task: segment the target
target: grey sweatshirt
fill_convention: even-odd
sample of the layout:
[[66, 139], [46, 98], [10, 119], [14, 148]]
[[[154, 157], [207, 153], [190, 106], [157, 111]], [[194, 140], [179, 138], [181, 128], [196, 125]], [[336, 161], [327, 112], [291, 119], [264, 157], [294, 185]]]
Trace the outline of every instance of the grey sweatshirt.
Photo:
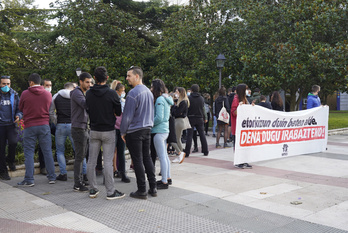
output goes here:
[[122, 117], [121, 125], [120, 130], [122, 135], [132, 133], [144, 129], [150, 129], [153, 127], [154, 111], [154, 100], [153, 95], [149, 89], [144, 85], [137, 85], [127, 94], [126, 101]]

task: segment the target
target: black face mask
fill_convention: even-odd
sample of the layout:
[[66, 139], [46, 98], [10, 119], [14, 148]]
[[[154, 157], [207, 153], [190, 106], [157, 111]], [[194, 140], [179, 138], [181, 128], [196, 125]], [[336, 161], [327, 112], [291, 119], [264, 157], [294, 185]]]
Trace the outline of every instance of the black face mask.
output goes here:
[[174, 102], [178, 102], [178, 99], [174, 99]]

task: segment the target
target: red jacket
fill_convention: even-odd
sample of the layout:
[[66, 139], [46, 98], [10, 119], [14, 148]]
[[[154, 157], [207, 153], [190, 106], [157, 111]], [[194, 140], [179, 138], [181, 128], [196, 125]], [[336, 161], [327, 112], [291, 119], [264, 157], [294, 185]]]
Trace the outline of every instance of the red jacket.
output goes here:
[[28, 88], [28, 90], [24, 90], [20, 98], [19, 107], [20, 111], [23, 112], [24, 128], [33, 127], [31, 126], [49, 125], [49, 109], [52, 101], [52, 97], [50, 92], [46, 91], [43, 86], [34, 86]]
[[231, 107], [231, 115], [230, 113], [231, 119], [231, 131], [232, 135], [235, 135], [236, 129], [236, 122], [237, 114], [236, 116], [235, 112], [237, 109], [239, 105], [239, 101], [237, 93], [236, 95], [234, 95], [233, 101]]

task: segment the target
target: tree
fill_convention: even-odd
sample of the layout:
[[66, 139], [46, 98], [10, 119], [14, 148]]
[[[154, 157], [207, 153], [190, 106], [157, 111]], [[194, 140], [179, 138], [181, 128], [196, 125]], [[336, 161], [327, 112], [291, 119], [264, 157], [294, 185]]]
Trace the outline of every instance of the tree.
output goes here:
[[50, 30], [50, 26], [45, 23], [49, 11], [31, 8], [32, 0], [26, 0], [24, 1], [3, 1], [3, 8], [0, 12], [0, 70], [1, 74], [5, 74], [14, 77], [12, 80], [12, 88], [20, 92], [28, 87], [27, 78], [30, 73], [37, 72], [42, 68], [47, 56], [45, 49], [45, 44], [44, 39]]
[[205, 91], [217, 90], [218, 77], [214, 61], [218, 53], [223, 52], [227, 60], [223, 72], [224, 76], [232, 76], [233, 82], [228, 79], [223, 78], [223, 84], [228, 85], [244, 82], [251, 87], [260, 87], [264, 93], [269, 93], [273, 90], [281, 89], [290, 94], [290, 110], [296, 110], [301, 98], [295, 98], [298, 92], [302, 97], [306, 96], [313, 84], [319, 84], [324, 88], [330, 85], [330, 91], [334, 89], [345, 89], [347, 76], [347, 48], [346, 43], [348, 21], [347, 14], [347, 2], [342, 0], [332, 1], [317, 0], [313, 1], [299, 0], [295, 1], [285, 0], [232, 0], [228, 1], [210, 0], [195, 0], [169, 18], [163, 34], [164, 39], [157, 51], [160, 61], [154, 72], [158, 77], [162, 77], [174, 85], [189, 86], [193, 83], [201, 84]]

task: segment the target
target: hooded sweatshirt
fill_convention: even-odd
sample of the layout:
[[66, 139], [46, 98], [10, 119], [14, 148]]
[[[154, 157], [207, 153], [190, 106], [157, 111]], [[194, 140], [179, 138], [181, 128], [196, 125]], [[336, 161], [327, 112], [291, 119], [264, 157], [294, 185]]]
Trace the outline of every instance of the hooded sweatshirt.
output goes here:
[[190, 118], [203, 118], [203, 120], [207, 119], [207, 118], [204, 106], [204, 98], [198, 92], [194, 92], [190, 94], [189, 99], [190, 103], [190, 107], [188, 108], [188, 112], [187, 116]]
[[169, 126], [170, 108], [174, 103], [172, 97], [167, 94], [163, 94], [163, 95], [157, 98], [156, 100], [154, 114], [154, 125], [151, 131], [151, 133], [169, 133]]
[[307, 97], [307, 109], [312, 109], [310, 108], [318, 107], [322, 104], [321, 103], [320, 99], [318, 95], [315, 95], [311, 93], [309, 93]]
[[88, 90], [86, 94], [86, 98], [87, 112], [89, 113], [91, 130], [98, 131], [110, 131], [115, 130], [115, 123], [116, 119], [115, 114], [120, 117], [121, 113], [121, 106], [120, 99], [117, 94], [115, 90], [110, 89], [109, 85], [100, 85], [96, 84]]
[[31, 126], [49, 125], [49, 109], [52, 101], [52, 97], [50, 92], [46, 91], [43, 86], [38, 85], [30, 87], [22, 93], [19, 104], [19, 108], [22, 113], [23, 111], [24, 128], [33, 127]]
[[63, 89], [57, 92], [53, 97], [50, 109], [50, 119], [54, 124], [61, 123], [71, 123], [71, 105], [70, 94], [71, 90], [65, 89]]

